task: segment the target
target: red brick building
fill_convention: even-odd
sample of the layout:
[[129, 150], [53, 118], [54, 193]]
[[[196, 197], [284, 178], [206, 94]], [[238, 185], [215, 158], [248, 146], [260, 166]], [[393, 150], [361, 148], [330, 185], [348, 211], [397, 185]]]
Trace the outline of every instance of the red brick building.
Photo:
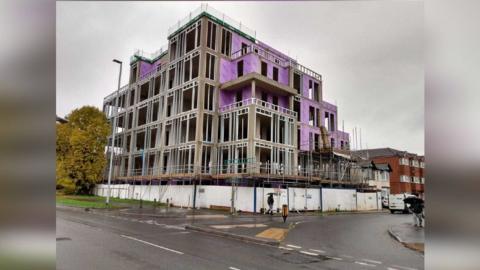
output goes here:
[[390, 194], [411, 193], [417, 193], [423, 197], [424, 191], [424, 182], [425, 184], [424, 171], [425, 165], [424, 156], [420, 156], [415, 154], [390, 148], [380, 148], [376, 149], [369, 149], [354, 151], [354, 155], [365, 159], [374, 161], [376, 163], [388, 163], [392, 170], [390, 173]]

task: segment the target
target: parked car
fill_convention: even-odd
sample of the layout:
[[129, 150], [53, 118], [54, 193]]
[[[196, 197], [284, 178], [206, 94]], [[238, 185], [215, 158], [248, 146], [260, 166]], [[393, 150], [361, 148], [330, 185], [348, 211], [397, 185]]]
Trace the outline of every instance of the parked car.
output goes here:
[[397, 212], [407, 213], [409, 212], [407, 207], [403, 200], [408, 197], [412, 195], [407, 193], [403, 193], [401, 194], [390, 194], [389, 199], [389, 208], [391, 213]]

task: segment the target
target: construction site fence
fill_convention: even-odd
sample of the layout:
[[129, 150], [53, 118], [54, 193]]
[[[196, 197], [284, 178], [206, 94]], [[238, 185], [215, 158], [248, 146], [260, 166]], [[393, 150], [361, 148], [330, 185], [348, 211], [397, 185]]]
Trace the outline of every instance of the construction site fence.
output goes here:
[[307, 188], [291, 187], [278, 188], [270, 187], [256, 187], [209, 185], [132, 185], [128, 184], [110, 185], [100, 184], [95, 187], [94, 194], [103, 197], [108, 196], [125, 199], [138, 199], [172, 204], [179, 207], [198, 208], [220, 208], [229, 209], [233, 212], [240, 211], [261, 213], [268, 206], [267, 201], [269, 195], [273, 194], [275, 208], [281, 209], [283, 204], [288, 205], [290, 211], [365, 211], [382, 209], [381, 193], [376, 191], [370, 192], [364, 192], [349, 188], [325, 188], [311, 187]]

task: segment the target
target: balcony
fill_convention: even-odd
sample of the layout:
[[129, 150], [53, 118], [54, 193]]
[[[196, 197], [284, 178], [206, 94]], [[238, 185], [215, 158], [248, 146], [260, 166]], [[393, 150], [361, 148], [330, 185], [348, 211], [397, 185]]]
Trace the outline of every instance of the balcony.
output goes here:
[[237, 108], [246, 106], [254, 104], [264, 109], [278, 113], [285, 114], [296, 119], [297, 112], [296, 114], [296, 112], [280, 106], [255, 98], [251, 98], [233, 103], [220, 107], [220, 112], [225, 112], [236, 109]]
[[255, 44], [251, 45], [243, 48], [231, 54], [230, 58], [231, 62], [243, 56], [248, 54], [253, 53], [264, 59], [275, 63], [285, 68], [289, 66], [289, 61], [279, 57]]
[[289, 64], [289, 66], [315, 79], [319, 81], [322, 81], [322, 76], [319, 74], [304, 66], [296, 62], [292, 61], [290, 61]]
[[296, 95], [296, 90], [286, 85], [280, 83], [267, 77], [255, 72], [251, 72], [232, 80], [226, 82], [220, 85], [220, 90], [237, 90], [247, 86], [251, 85], [252, 81], [255, 81], [256, 86], [261, 87], [259, 88], [267, 89], [274, 93], [282, 95]]
[[261, 58], [272, 62], [284, 68], [290, 67], [299, 71], [303, 73], [320, 81], [323, 79], [321, 75], [302, 65], [292, 59], [285, 59], [276, 55], [276, 54], [270, 52], [255, 44], [251, 45], [243, 48], [231, 54], [230, 60], [233, 61], [243, 56], [248, 54], [253, 53], [257, 55]]

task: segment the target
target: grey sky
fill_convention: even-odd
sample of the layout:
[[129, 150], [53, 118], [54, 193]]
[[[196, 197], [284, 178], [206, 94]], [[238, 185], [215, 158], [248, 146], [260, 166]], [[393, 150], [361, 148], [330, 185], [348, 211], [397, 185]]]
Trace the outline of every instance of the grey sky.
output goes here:
[[[414, 1], [330, 1], [326, 2], [208, 2], [211, 6], [256, 31], [258, 39], [295, 58], [302, 64], [323, 75], [324, 81], [324, 99], [339, 106], [339, 129], [344, 119], [345, 131], [352, 133], [353, 126], [362, 127], [362, 140], [364, 148], [391, 147], [420, 154], [424, 154], [424, 80], [423, 47], [423, 3]], [[122, 86], [127, 82], [129, 58], [137, 48], [153, 53], [167, 42], [167, 29], [199, 6], [201, 2], [122, 2], [57, 2], [57, 114], [62, 117], [75, 108], [85, 105], [93, 105], [100, 108], [104, 97], [115, 90], [118, 78], [118, 65], [113, 63], [111, 59], [116, 58], [126, 63], [122, 76]]]

